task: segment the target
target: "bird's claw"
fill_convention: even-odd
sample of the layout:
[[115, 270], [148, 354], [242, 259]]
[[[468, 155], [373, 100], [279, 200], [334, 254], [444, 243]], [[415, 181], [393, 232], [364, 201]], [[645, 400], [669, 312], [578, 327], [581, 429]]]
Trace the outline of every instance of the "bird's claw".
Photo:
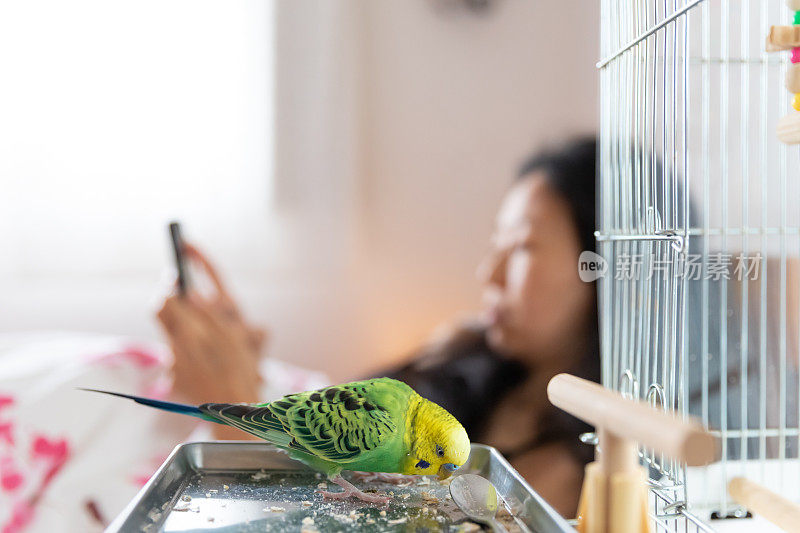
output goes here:
[[330, 481], [342, 487], [343, 491], [334, 493], [321, 490], [317, 491], [326, 499], [346, 499], [352, 497], [370, 503], [379, 504], [383, 506], [387, 505], [392, 501], [391, 497], [385, 495], [365, 493], [359, 489], [354, 485], [342, 477], [340, 473], [329, 479]]

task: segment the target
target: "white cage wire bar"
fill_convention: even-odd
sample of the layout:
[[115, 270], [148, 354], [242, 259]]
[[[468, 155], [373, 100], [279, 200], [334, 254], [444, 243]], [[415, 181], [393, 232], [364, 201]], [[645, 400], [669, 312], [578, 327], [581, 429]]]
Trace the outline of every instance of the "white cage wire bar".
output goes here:
[[601, 129], [599, 154], [598, 249], [610, 268], [599, 282], [603, 384], [668, 410], [695, 415], [721, 440], [721, 462], [695, 471], [641, 449], [642, 461], [649, 466], [656, 504], [654, 514], [661, 529], [684, 530], [677, 520], [689, 516], [694, 528], [704, 528], [690, 513], [707, 518], [743, 514], [727, 496], [727, 480], [740, 474], [768, 486], [793, 499], [800, 500], [800, 371], [800, 180], [798, 148], [781, 145], [774, 134], [778, 118], [791, 111], [784, 80], [789, 53], [765, 54], [764, 43], [770, 24], [792, 24], [792, 15], [781, 0], [603, 0], [601, 14]]

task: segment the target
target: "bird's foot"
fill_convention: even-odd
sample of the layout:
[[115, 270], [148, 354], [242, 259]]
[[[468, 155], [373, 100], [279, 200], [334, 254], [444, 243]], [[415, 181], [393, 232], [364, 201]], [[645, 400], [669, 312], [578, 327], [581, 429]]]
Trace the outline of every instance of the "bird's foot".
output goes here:
[[352, 477], [360, 481], [369, 482], [377, 481], [402, 486], [408, 486], [419, 476], [377, 472], [370, 472], [354, 471], [352, 473]]
[[342, 492], [333, 492], [318, 490], [316, 491], [322, 495], [324, 499], [335, 499], [339, 500], [344, 499], [353, 498], [370, 503], [378, 504], [383, 506], [387, 505], [392, 501], [392, 497], [379, 494], [365, 493], [344, 479], [341, 475], [338, 475], [330, 480], [343, 488]]

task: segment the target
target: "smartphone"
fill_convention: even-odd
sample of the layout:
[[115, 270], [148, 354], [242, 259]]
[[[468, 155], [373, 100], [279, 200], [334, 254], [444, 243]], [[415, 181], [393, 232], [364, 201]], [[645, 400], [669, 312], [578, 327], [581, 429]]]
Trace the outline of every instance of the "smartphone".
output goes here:
[[177, 274], [177, 282], [178, 294], [183, 297], [186, 293], [189, 285], [188, 272], [183, 251], [183, 242], [180, 223], [176, 221], [172, 221], [169, 225], [169, 232], [174, 252]]

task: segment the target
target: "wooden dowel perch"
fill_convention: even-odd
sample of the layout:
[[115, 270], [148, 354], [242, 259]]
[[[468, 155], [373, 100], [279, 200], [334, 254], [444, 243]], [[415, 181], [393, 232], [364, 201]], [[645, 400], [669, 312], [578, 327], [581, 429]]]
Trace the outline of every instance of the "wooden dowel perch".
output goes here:
[[548, 386], [548, 397], [554, 405], [594, 426], [598, 436], [598, 461], [587, 465], [578, 513], [578, 530], [585, 533], [641, 533], [650, 531], [647, 509], [646, 470], [639, 465], [637, 443], [692, 466], [705, 465], [715, 460], [717, 449], [716, 440], [696, 421], [684, 420], [655, 408], [643, 402], [626, 399], [619, 394], [600, 385], [568, 374], [560, 374], [551, 379]]
[[763, 517], [788, 532], [800, 533], [800, 505], [793, 502], [775, 493], [768, 489], [745, 478], [738, 477], [732, 479], [728, 485], [728, 490], [732, 498], [738, 503], [754, 513]]

